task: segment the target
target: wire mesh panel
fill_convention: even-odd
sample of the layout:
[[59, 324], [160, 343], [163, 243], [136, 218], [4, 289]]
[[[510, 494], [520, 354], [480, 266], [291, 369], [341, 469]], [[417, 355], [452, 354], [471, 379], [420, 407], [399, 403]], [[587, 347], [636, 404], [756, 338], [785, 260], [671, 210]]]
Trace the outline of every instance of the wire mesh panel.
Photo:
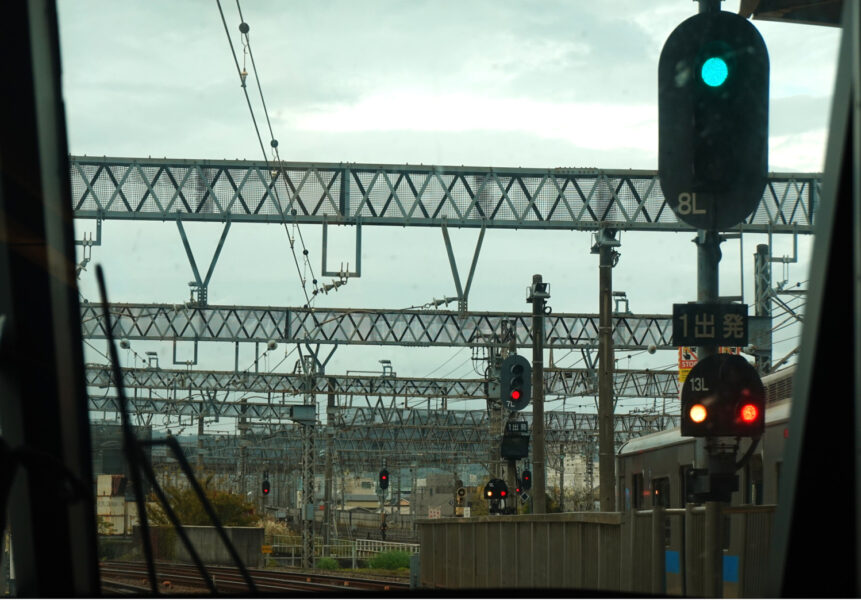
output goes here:
[[[581, 169], [541, 169], [352, 164], [81, 157], [71, 157], [70, 175], [75, 216], [81, 218], [118, 219], [272, 222], [324, 222], [399, 225], [517, 228], [594, 230], [599, 224], [623, 230], [691, 230], [678, 219], [666, 203], [656, 171]], [[771, 174], [760, 203], [742, 225], [745, 231], [811, 233], [821, 186], [821, 174]]]
[[[286, 342], [421, 346], [469, 346], [482, 345], [502, 331], [503, 324], [511, 324], [517, 347], [532, 347], [531, 314], [521, 313], [512, 314], [477, 312], [461, 315], [455, 312], [443, 311], [301, 308], [293, 307], [280, 308], [241, 306], [197, 306], [154, 304], [115, 304], [110, 306], [113, 333], [116, 338], [156, 340], [219, 341]], [[673, 349], [671, 315], [614, 315], [613, 345], [618, 350], [645, 350], [653, 343], [660, 349]], [[597, 338], [598, 314], [553, 314], [545, 317], [545, 348], [571, 349], [576, 348], [593, 348]], [[101, 339], [106, 337], [107, 326], [104, 322], [100, 303], [81, 304], [82, 333], [84, 338]]]

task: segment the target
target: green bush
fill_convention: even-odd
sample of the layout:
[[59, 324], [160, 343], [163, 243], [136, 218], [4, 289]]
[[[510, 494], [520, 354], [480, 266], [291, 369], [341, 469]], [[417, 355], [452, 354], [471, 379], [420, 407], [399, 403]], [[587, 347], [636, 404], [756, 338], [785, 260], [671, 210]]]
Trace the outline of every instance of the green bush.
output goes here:
[[403, 551], [386, 551], [378, 554], [369, 560], [369, 567], [376, 569], [385, 569], [394, 570], [404, 568], [409, 568], [410, 558], [410, 553]]
[[319, 569], [329, 570], [333, 570], [339, 568], [339, 564], [337, 560], [331, 557], [320, 557], [316, 562], [315, 567]]

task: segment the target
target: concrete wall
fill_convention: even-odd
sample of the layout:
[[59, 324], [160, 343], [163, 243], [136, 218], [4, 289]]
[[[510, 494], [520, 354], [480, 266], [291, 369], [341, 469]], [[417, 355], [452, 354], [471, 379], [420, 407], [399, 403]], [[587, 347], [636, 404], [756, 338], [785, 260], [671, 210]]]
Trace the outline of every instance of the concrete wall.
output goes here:
[[[210, 526], [183, 526], [192, 544], [204, 563], [215, 565], [232, 565], [233, 563], [226, 547], [215, 528]], [[263, 567], [262, 546], [264, 542], [264, 529], [260, 527], [225, 527], [226, 533], [246, 567]], [[157, 559], [168, 560], [174, 560], [192, 563], [191, 558], [182, 542], [171, 526], [150, 527], [154, 539], [167, 534], [168, 538], [173, 541], [172, 549], [165, 549], [162, 544], [162, 549], [173, 556], [156, 556]], [[139, 529], [135, 526], [135, 537], [139, 540]], [[154, 543], [154, 548], [158, 548], [160, 544]]]
[[656, 509], [624, 513], [601, 513], [597, 512], [418, 520], [420, 551], [420, 586], [431, 588], [557, 588], [617, 592], [636, 595], [676, 595], [731, 598], [761, 597], [765, 588], [770, 540], [775, 505], [727, 507], [712, 502], [702, 506], [689, 505], [684, 509]]
[[418, 520], [420, 550], [420, 583], [422, 587], [464, 588], [575, 588], [591, 590], [621, 590], [620, 569], [622, 530], [622, 515], [618, 513], [565, 513], [546, 515], [488, 516], [470, 518], [426, 519]]

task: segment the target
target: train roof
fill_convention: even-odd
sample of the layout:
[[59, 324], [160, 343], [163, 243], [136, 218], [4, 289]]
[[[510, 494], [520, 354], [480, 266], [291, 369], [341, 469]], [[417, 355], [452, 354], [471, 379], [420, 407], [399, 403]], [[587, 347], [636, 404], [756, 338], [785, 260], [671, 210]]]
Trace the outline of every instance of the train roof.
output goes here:
[[[619, 457], [634, 454], [657, 447], [669, 446], [691, 442], [695, 438], [687, 436], [682, 438], [679, 427], [669, 430], [649, 434], [630, 440], [621, 446], [617, 454]], [[789, 417], [791, 401], [787, 400], [782, 402], [766, 405], [765, 425], [786, 421]]]

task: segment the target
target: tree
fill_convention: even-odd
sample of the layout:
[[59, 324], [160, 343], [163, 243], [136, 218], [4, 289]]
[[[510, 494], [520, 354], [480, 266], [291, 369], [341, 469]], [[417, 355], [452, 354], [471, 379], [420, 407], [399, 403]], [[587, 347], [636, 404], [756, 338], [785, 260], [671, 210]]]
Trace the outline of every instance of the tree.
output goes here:
[[483, 496], [483, 490], [487, 482], [473, 490], [467, 497], [467, 500], [470, 507], [470, 516], [481, 516], [489, 514], [489, 503]]
[[[255, 513], [253, 504], [247, 502], [242, 495], [214, 489], [211, 476], [201, 483], [205, 494], [223, 526], [248, 526], [256, 524], [259, 520]], [[164, 491], [170, 505], [180, 521], [183, 525], [213, 525], [202, 504], [197, 497], [196, 493], [190, 488], [181, 488], [177, 486], [165, 486]], [[170, 523], [162, 506], [154, 501], [148, 504], [148, 514], [154, 525], [169, 525]]]

